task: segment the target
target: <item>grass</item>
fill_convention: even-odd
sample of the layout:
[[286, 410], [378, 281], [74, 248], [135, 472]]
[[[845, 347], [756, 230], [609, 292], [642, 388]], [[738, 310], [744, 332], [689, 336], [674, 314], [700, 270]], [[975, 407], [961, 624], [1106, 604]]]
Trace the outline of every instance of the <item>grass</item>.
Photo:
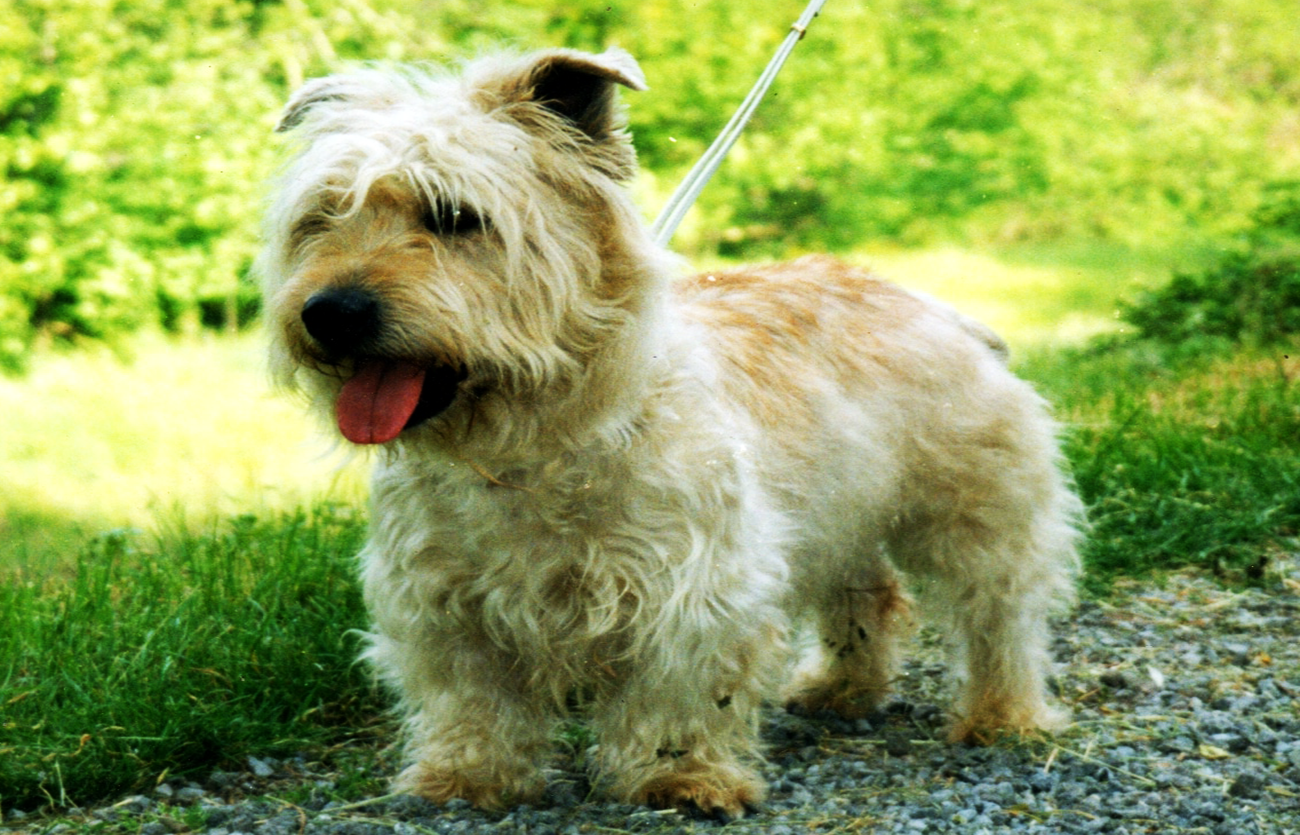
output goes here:
[[243, 754], [284, 750], [349, 733], [378, 710], [363, 671], [355, 668], [356, 636], [347, 630], [365, 625], [351, 563], [363, 536], [363, 462], [340, 458], [293, 402], [272, 395], [262, 368], [260, 335], [175, 341], [150, 336], [133, 340], [121, 354], [100, 350], [38, 357], [28, 378], [0, 380], [0, 473], [6, 488], [0, 492], [0, 814], [6, 807], [75, 804], [138, 787], [161, 776], [237, 761]]
[[1117, 301], [1168, 278], [1169, 261], [1152, 254], [1097, 244], [1087, 247], [1060, 249], [1053, 261], [1037, 249], [1018, 247], [977, 253], [958, 249], [872, 253], [860, 259], [891, 279], [944, 300], [998, 330], [1018, 354], [1078, 343], [1097, 335], [1119, 331], [1122, 327], [1117, 317]]
[[347, 463], [311, 425], [296, 402], [273, 394], [263, 369], [263, 348], [259, 333], [240, 337], [177, 341], [145, 336], [129, 343], [121, 354], [98, 350], [40, 356], [29, 377], [0, 379], [0, 471], [6, 488], [0, 492], [0, 577], [19, 567], [38, 575], [64, 566], [74, 558], [81, 544], [102, 531], [123, 528], [149, 529], [164, 518], [174, 527], [245, 513], [299, 508], [323, 497], [358, 502], [365, 494], [361, 462]]
[[1087, 583], [1098, 593], [1119, 575], [1138, 576], [1189, 566], [1201, 566], [1245, 580], [1260, 578], [1274, 549], [1292, 549], [1300, 528], [1300, 421], [1300, 341], [1273, 347], [1234, 351], [1207, 344], [1200, 355], [1139, 345], [1085, 353], [1040, 354], [1022, 370], [1041, 386], [1071, 428], [1065, 448], [1093, 524], [1086, 550]]
[[[0, 381], [0, 469], [5, 483], [0, 570], [0, 809], [82, 804], [147, 786], [167, 776], [234, 763], [247, 755], [286, 753], [360, 734], [380, 712], [380, 700], [354, 658], [364, 617], [351, 563], [363, 535], [361, 461], [339, 468], [296, 407], [266, 392], [257, 336], [176, 343], [144, 339], [129, 362], [105, 353], [41, 357], [28, 379]], [[1089, 589], [1099, 595], [1119, 576], [1143, 576], [1183, 565], [1207, 565], [1249, 580], [1270, 552], [1300, 531], [1300, 345], [1237, 352], [1220, 345], [1174, 349], [1118, 344], [1107, 350], [1044, 348], [1049, 321], [1069, 306], [1069, 335], [1114, 331], [1115, 298], [1150, 281], [1149, 263], [1108, 253], [1064, 260], [1059, 271], [1031, 258], [949, 251], [876, 257], [881, 271], [980, 314], [1013, 342], [1020, 371], [1038, 384], [1070, 427], [1066, 447], [1095, 526], [1086, 553]], [[1125, 276], [1104, 291], [1097, 289], [1104, 276]]]
[[177, 531], [157, 537], [117, 531], [88, 543], [69, 578], [23, 579], [0, 587], [0, 806], [79, 804], [257, 753], [291, 753], [307, 745], [358, 733], [379, 710], [374, 690], [356, 663], [357, 629], [365, 625], [351, 562], [364, 534], [364, 521], [347, 509], [322, 504], [317, 508], [260, 519], [243, 515], [199, 533]]

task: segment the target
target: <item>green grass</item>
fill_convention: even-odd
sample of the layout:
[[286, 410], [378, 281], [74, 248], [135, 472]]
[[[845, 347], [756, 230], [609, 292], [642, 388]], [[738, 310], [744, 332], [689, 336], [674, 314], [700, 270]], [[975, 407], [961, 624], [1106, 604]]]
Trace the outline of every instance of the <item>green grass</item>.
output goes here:
[[[270, 397], [261, 370], [256, 336], [191, 342], [138, 341], [130, 362], [105, 354], [42, 356], [30, 378], [0, 382], [0, 469], [4, 534], [0, 550], [0, 809], [89, 803], [181, 773], [235, 763], [247, 755], [284, 753], [362, 733], [381, 712], [381, 699], [354, 660], [364, 616], [351, 562], [363, 535], [361, 461], [338, 470], [296, 405]], [[888, 254], [874, 259], [882, 272], [972, 310], [1009, 336], [1021, 371], [1044, 391], [1067, 426], [1067, 451], [1094, 525], [1085, 552], [1088, 590], [1100, 595], [1119, 577], [1147, 577], [1184, 566], [1206, 566], [1248, 581], [1264, 570], [1262, 559], [1300, 531], [1300, 346], [1242, 351], [1208, 343], [1176, 349], [1129, 344], [1089, 350], [1045, 346], [1053, 317], [1066, 322], [1069, 335], [1113, 331], [1116, 298], [1152, 281], [1149, 260], [1093, 250], [1090, 259], [1063, 255], [1060, 269], [1012, 256], [956, 252]], [[1096, 288], [1103, 274], [1113, 278], [1109, 296]]]
[[1099, 334], [1117, 333], [1124, 329], [1118, 317], [1118, 302], [1168, 280], [1171, 268], [1189, 268], [1202, 263], [1205, 255], [1195, 250], [1154, 252], [1095, 242], [1051, 246], [1009, 246], [976, 252], [953, 248], [935, 250], [862, 253], [854, 259], [870, 265], [888, 278], [934, 295], [995, 328], [1019, 354], [1082, 342]]
[[174, 532], [157, 537], [119, 532], [97, 538], [82, 550], [70, 578], [23, 578], [0, 587], [0, 806], [76, 805], [149, 785], [163, 777], [228, 763], [252, 753], [287, 753], [359, 732], [380, 710], [366, 673], [355, 664], [359, 629], [365, 625], [352, 563], [364, 533], [364, 522], [351, 510], [323, 505], [312, 511], [258, 518], [241, 516], [199, 533]]
[[1204, 355], [1171, 359], [1146, 345], [1087, 354], [1042, 354], [1022, 370], [1039, 383], [1070, 427], [1066, 449], [1093, 525], [1085, 552], [1089, 584], [1098, 591], [1119, 575], [1138, 576], [1195, 565], [1246, 580], [1262, 577], [1271, 551], [1292, 548], [1300, 529], [1300, 418], [1300, 342], [1268, 349], [1228, 352], [1206, 346]]
[[294, 403], [268, 390], [260, 334], [178, 341], [146, 336], [133, 339], [117, 354], [102, 350], [41, 355], [26, 378], [0, 378], [0, 577], [0, 809], [83, 803], [146, 786], [162, 776], [238, 762], [246, 754], [289, 750], [353, 733], [380, 712], [365, 672], [356, 666], [357, 629], [365, 625], [352, 563], [364, 532], [364, 462], [340, 455]]
[[0, 577], [19, 567], [38, 573], [60, 569], [74, 558], [83, 542], [102, 531], [119, 528], [151, 529], [159, 518], [199, 525], [241, 513], [287, 510], [309, 505], [321, 497], [356, 503], [365, 497], [363, 461], [349, 462], [307, 418], [300, 405], [271, 391], [264, 367], [264, 347], [259, 333], [233, 339], [216, 337], [185, 341], [145, 336], [129, 341], [120, 355], [101, 349], [36, 357], [30, 376], [0, 380], [0, 480]]

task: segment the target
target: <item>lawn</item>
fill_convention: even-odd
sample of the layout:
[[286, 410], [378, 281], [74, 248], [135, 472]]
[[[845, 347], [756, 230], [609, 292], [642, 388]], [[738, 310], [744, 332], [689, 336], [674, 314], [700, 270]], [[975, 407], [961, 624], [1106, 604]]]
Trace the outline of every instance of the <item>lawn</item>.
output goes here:
[[319, 432], [295, 401], [272, 393], [264, 368], [262, 339], [258, 333], [233, 338], [213, 337], [184, 341], [152, 337], [134, 338], [116, 353], [100, 348], [38, 357], [29, 377], [0, 379], [0, 475], [6, 488], [0, 494], [0, 573], [20, 566], [39, 573], [75, 559], [81, 542], [105, 531], [120, 529], [191, 528], [240, 513], [290, 510], [324, 498], [358, 502], [364, 495], [363, 467]]

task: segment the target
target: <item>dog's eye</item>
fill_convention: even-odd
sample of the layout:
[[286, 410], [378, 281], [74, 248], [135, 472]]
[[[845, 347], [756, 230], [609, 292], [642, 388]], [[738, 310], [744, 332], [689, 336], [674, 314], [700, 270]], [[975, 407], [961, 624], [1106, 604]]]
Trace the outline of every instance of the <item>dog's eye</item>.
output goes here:
[[465, 205], [440, 202], [434, 204], [423, 213], [422, 223], [427, 230], [435, 234], [446, 235], [456, 235], [465, 234], [479, 230], [483, 225], [483, 220], [477, 212]]
[[308, 239], [321, 235], [329, 231], [331, 227], [331, 222], [325, 215], [312, 213], [304, 216], [295, 223], [290, 234], [292, 242], [296, 245], [300, 245]]

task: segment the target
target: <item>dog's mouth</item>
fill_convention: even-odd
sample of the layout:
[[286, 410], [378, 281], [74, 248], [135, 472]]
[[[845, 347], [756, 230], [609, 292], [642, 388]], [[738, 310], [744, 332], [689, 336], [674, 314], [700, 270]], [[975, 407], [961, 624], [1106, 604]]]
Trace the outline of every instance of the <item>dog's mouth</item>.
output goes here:
[[466, 377], [465, 369], [459, 367], [439, 364], [424, 366], [405, 360], [365, 358], [357, 360], [353, 374], [344, 384], [338, 396], [335, 409], [338, 426], [345, 438], [356, 444], [383, 444], [392, 440], [405, 430], [416, 426], [444, 412], [456, 398], [460, 384]]

